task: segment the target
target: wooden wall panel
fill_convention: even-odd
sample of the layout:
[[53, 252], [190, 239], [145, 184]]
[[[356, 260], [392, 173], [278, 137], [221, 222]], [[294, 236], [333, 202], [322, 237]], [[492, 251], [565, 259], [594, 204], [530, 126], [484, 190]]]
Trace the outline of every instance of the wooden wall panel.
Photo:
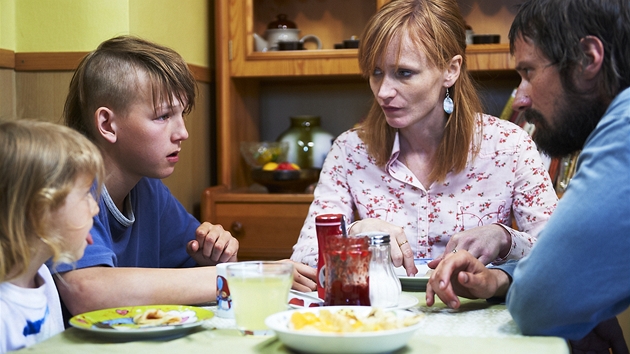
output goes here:
[[14, 70], [10, 69], [0, 69], [0, 120], [11, 119], [16, 119], [15, 106], [15, 74]]
[[46, 71], [42, 72], [16, 72], [16, 113], [18, 118], [41, 119], [57, 123], [62, 123], [63, 108], [68, 89], [69, 83], [72, 77], [73, 71]]

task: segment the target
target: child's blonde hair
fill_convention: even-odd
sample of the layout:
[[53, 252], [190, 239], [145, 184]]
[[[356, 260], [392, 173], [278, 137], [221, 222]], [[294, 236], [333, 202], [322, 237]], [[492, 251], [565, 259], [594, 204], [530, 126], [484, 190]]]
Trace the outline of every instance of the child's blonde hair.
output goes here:
[[98, 196], [104, 173], [103, 161], [100, 153], [96, 146], [75, 130], [58, 124], [32, 120], [0, 121], [0, 192], [0, 282], [6, 281], [8, 276], [15, 277], [23, 274], [31, 260], [36, 242], [44, 242], [52, 249], [54, 263], [77, 261], [63, 250], [63, 236], [50, 227], [52, 213], [64, 205], [67, 196], [80, 176], [94, 176], [94, 194]]

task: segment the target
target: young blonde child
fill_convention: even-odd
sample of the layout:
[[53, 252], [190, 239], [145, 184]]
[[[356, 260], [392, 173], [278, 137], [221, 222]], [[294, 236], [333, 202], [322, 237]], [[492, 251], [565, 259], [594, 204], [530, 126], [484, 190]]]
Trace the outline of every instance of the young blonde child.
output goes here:
[[52, 123], [30, 120], [0, 122], [0, 208], [0, 353], [19, 349], [36, 343], [62, 331], [64, 327], [59, 297], [49, 269], [43, 264], [52, 258], [53, 264], [74, 262], [83, 256], [86, 245], [93, 243], [89, 232], [99, 208], [95, 200], [100, 182], [103, 178], [103, 162], [99, 150], [89, 140], [70, 128]]

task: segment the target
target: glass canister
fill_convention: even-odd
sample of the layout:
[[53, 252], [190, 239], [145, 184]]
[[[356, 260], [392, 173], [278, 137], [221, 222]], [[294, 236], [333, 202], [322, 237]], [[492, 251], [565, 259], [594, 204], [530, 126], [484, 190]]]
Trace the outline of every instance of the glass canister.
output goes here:
[[369, 238], [362, 236], [354, 236], [338, 237], [335, 236], [331, 237], [326, 237], [325, 252], [325, 286], [324, 306], [345, 305], [370, 306], [370, 283], [369, 272], [371, 257], [371, 253], [369, 249]]
[[371, 259], [369, 271], [370, 281], [370, 299], [372, 306], [384, 308], [398, 306], [399, 300], [402, 290], [401, 283], [395, 273], [390, 252], [390, 235], [380, 232], [362, 233], [361, 235], [369, 238], [369, 248], [371, 252]]
[[325, 269], [325, 251], [326, 239], [329, 237], [336, 237], [338, 238], [343, 237], [342, 222], [344, 222], [344, 218], [343, 214], [323, 214], [316, 216], [315, 220], [317, 237], [318, 243], [318, 252], [317, 275], [316, 281], [318, 296], [323, 299], [325, 298], [325, 279], [324, 275]]
[[334, 136], [321, 128], [320, 123], [321, 120], [319, 116], [302, 115], [300, 116], [294, 116], [290, 117], [291, 123], [290, 128], [286, 130], [278, 137], [277, 141], [285, 141], [289, 143], [289, 147], [287, 159], [289, 162], [297, 164], [301, 168], [312, 168], [321, 169], [323, 162], [331, 147]]

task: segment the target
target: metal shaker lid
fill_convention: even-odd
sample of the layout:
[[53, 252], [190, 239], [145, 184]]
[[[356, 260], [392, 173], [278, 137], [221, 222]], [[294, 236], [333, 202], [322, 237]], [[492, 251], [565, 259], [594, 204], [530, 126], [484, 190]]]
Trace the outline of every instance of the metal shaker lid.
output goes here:
[[369, 245], [389, 244], [390, 242], [390, 235], [387, 233], [379, 231], [373, 231], [371, 232], [366, 232], [358, 234], [357, 236], [363, 236], [368, 237], [369, 241]]

